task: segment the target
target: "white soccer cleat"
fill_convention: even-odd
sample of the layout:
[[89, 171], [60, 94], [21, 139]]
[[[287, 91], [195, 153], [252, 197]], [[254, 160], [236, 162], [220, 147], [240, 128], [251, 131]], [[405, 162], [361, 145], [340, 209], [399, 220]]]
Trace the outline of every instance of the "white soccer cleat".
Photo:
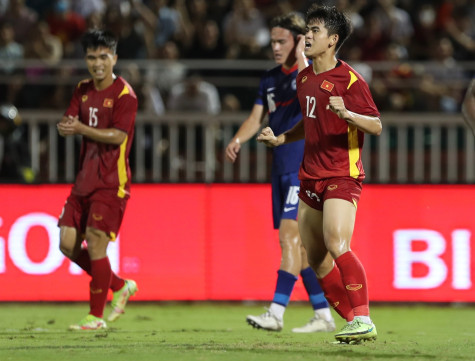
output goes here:
[[272, 331], [281, 331], [283, 327], [283, 320], [279, 319], [269, 310], [267, 312], [261, 315], [257, 316], [248, 315], [246, 319], [249, 324], [255, 328], [267, 330]]
[[122, 315], [125, 311], [125, 307], [129, 298], [137, 292], [138, 288], [136, 282], [132, 280], [125, 280], [124, 286], [119, 290], [113, 293], [113, 299], [111, 303], [112, 308], [113, 308], [110, 314], [107, 319], [108, 321], [113, 322]]
[[292, 332], [297, 333], [304, 333], [325, 332], [331, 332], [335, 331], [336, 327], [335, 323], [333, 319], [330, 321], [325, 320], [316, 316], [311, 319], [310, 319], [308, 323], [301, 327], [295, 328], [292, 329]]

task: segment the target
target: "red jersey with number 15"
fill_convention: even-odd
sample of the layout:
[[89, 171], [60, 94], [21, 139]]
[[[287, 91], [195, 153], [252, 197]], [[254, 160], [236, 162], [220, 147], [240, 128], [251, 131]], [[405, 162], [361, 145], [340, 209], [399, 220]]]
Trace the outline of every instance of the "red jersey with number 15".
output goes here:
[[78, 116], [79, 120], [86, 125], [100, 129], [115, 128], [128, 134], [122, 144], [118, 145], [96, 142], [84, 136], [82, 140], [78, 173], [71, 193], [83, 196], [87, 196], [96, 190], [103, 189], [117, 190], [117, 197], [122, 198], [129, 197], [131, 174], [129, 163], [129, 155], [133, 138], [136, 114], [138, 105], [136, 96], [130, 85], [121, 77], [117, 77], [111, 86], [101, 91], [96, 90], [92, 79], [81, 81], [76, 88], [65, 116]]
[[339, 60], [336, 67], [328, 71], [315, 75], [311, 65], [300, 72], [297, 78], [297, 92], [302, 112], [305, 135], [304, 157], [299, 172], [299, 179], [304, 180], [346, 176], [362, 181], [365, 176], [361, 158], [361, 154], [364, 141], [364, 133], [340, 118], [330, 110], [326, 108], [329, 103], [329, 96], [341, 96], [347, 109], [358, 114], [380, 117], [379, 112], [373, 100], [367, 84], [361, 76], [345, 62]]

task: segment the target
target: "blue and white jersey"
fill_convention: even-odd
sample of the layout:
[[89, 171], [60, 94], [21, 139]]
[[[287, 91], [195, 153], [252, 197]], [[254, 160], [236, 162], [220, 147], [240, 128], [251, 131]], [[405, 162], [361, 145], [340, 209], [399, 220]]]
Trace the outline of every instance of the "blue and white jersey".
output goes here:
[[[269, 119], [269, 125], [276, 136], [293, 127], [302, 118], [300, 105], [297, 97], [296, 88], [296, 78], [298, 73], [298, 69], [297, 65], [287, 71], [280, 65], [265, 73], [260, 82], [258, 94], [255, 104], [263, 105], [268, 111]], [[272, 175], [280, 175], [298, 171], [303, 157], [304, 145], [304, 140], [302, 140], [273, 148], [273, 152]]]

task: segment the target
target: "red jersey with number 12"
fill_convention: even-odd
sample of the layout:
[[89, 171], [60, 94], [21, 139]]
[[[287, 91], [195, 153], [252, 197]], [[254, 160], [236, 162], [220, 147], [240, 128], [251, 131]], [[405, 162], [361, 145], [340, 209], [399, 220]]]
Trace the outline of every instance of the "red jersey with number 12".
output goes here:
[[82, 123], [99, 129], [116, 128], [126, 133], [128, 137], [119, 145], [109, 144], [93, 141], [85, 136], [82, 140], [78, 174], [71, 193], [86, 197], [96, 190], [103, 189], [117, 190], [117, 197], [122, 198], [129, 197], [131, 174], [129, 163], [129, 155], [133, 138], [136, 114], [138, 105], [136, 96], [130, 85], [121, 77], [117, 77], [111, 86], [101, 91], [95, 89], [92, 78], [79, 83], [75, 90], [68, 109], [64, 115], [69, 116], [77, 116]]
[[331, 70], [315, 75], [311, 65], [300, 72], [297, 78], [297, 91], [300, 104], [302, 110], [305, 135], [304, 157], [299, 172], [299, 178], [302, 180], [349, 176], [362, 181], [365, 175], [361, 159], [361, 154], [364, 141], [364, 133], [340, 118], [330, 110], [326, 108], [329, 103], [329, 96], [341, 96], [348, 110], [362, 115], [381, 116], [373, 100], [367, 84], [364, 80], [356, 71], [340, 59], [338, 65]]

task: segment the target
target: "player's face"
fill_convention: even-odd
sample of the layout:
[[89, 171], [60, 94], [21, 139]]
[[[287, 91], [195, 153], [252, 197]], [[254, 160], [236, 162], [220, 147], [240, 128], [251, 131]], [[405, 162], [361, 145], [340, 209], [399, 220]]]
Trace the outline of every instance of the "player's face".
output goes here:
[[108, 79], [112, 79], [113, 69], [117, 61], [117, 55], [114, 54], [111, 49], [104, 47], [99, 47], [96, 49], [88, 48], [86, 54], [86, 61], [88, 70], [92, 77], [95, 82], [100, 82]]
[[317, 21], [308, 24], [306, 29], [305, 38], [305, 47], [304, 54], [309, 58], [315, 58], [324, 53], [330, 49], [330, 45], [334, 45], [337, 35], [328, 35], [328, 31], [323, 22]]
[[281, 65], [286, 63], [288, 59], [290, 54], [293, 54], [295, 45], [294, 38], [291, 32], [287, 29], [279, 27], [275, 27], [271, 29], [271, 44], [275, 61], [276, 63]]

